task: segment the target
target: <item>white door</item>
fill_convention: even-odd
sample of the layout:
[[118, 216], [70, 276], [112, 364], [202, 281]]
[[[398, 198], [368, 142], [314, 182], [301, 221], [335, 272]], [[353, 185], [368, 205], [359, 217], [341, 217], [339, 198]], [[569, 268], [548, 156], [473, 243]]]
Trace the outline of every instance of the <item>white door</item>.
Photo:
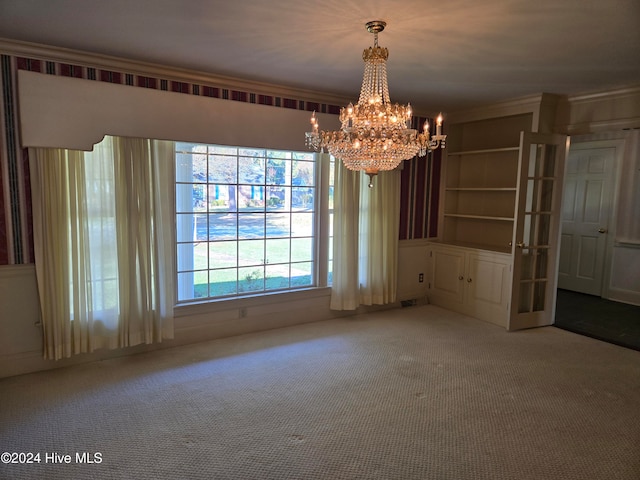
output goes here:
[[604, 269], [611, 205], [611, 193], [613, 178], [613, 169], [616, 151], [614, 147], [595, 148], [589, 147], [571, 146], [566, 165], [562, 209], [561, 244], [558, 279], [558, 287], [588, 294], [601, 296], [603, 283]]
[[518, 190], [516, 225], [513, 241], [513, 277], [510, 315], [508, 329], [513, 330], [553, 324], [554, 320], [559, 246], [560, 214], [562, 195], [562, 182], [567, 140], [565, 135], [521, 133], [520, 176]]

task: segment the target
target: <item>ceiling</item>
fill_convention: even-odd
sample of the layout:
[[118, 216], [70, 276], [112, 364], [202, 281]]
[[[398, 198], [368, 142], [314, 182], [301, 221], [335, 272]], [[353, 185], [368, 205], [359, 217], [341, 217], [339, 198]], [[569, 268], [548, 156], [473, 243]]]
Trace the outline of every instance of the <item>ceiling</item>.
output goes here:
[[410, 102], [421, 113], [447, 112], [543, 92], [569, 95], [640, 84], [640, 0], [449, 0], [437, 2], [430, 0], [325, 0], [321, 1], [273, 0], [0, 0], [0, 38], [45, 44], [316, 91], [357, 100], [363, 73], [362, 50], [373, 44], [373, 36], [363, 27], [368, 20], [385, 20], [388, 26], [379, 36], [379, 45], [389, 48], [388, 72], [391, 101]]

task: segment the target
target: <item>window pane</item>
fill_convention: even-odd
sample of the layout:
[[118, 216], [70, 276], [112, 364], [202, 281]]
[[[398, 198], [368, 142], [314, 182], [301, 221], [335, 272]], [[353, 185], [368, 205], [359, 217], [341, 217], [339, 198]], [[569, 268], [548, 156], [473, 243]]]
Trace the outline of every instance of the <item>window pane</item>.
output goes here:
[[208, 149], [209, 154], [220, 154], [224, 155], [237, 156], [237, 151], [239, 150], [235, 147], [231, 147], [215, 145], [210, 145], [209, 144]]
[[237, 214], [230, 214], [222, 213], [220, 214], [209, 214], [209, 234], [208, 239], [215, 241], [237, 239]]
[[290, 188], [288, 187], [270, 186], [266, 188], [266, 206], [267, 210], [276, 211], [281, 211], [289, 208], [290, 202]]
[[183, 273], [177, 273], [178, 287], [178, 301], [192, 300], [196, 298], [193, 286], [193, 272], [187, 272]]
[[217, 184], [210, 184], [208, 187], [208, 207], [210, 212], [229, 212], [236, 211], [236, 189], [235, 185]]
[[197, 244], [187, 243], [185, 244], [178, 244], [177, 249], [176, 262], [178, 271], [193, 270], [194, 266], [194, 245]]
[[[207, 180], [207, 155], [203, 153], [183, 154], [181, 163], [184, 164], [180, 176], [186, 180], [196, 183], [205, 183]], [[190, 178], [186, 178], [189, 171], [191, 172]]]
[[194, 240], [195, 220], [195, 216], [192, 214], [176, 214], [176, 238], [177, 242], [190, 242]]
[[315, 186], [314, 164], [313, 162], [301, 161], [292, 161], [292, 184], [298, 186]]
[[234, 155], [233, 157], [220, 155], [211, 155], [209, 158], [209, 172], [208, 181], [212, 183], [237, 183], [237, 159]]
[[245, 147], [238, 149], [238, 155], [239, 157], [243, 157], [264, 158], [266, 155], [266, 151], [262, 149], [244, 148]]
[[290, 222], [291, 218], [289, 213], [268, 213], [265, 215], [266, 221], [266, 236], [270, 238], [279, 237], [289, 237], [290, 233]]
[[193, 182], [192, 161], [191, 154], [184, 154], [176, 153], [176, 182]]
[[240, 210], [251, 211], [263, 211], [265, 207], [265, 186], [244, 185], [238, 186], [238, 207]]
[[292, 156], [292, 152], [284, 151], [279, 151], [269, 150], [267, 151], [266, 152], [266, 156], [271, 159], [290, 159]]
[[286, 239], [272, 239], [266, 240], [266, 264], [287, 263], [290, 261], [290, 241], [287, 237]]
[[265, 268], [265, 289], [268, 290], [283, 289], [289, 287], [289, 264], [283, 264], [279, 265], [267, 265]]
[[209, 256], [210, 266], [213, 268], [233, 267], [237, 266], [237, 243], [234, 241], [225, 241], [221, 242], [214, 242], [209, 244]]
[[238, 183], [245, 184], [261, 185], [265, 183], [265, 163], [264, 158], [254, 158], [240, 157], [238, 160], [238, 171], [239, 175], [238, 179]]
[[291, 262], [310, 261], [313, 259], [313, 238], [295, 238], [291, 240]]
[[293, 187], [291, 193], [291, 210], [312, 210], [314, 206], [314, 189], [305, 187]]
[[208, 295], [207, 283], [208, 279], [207, 271], [199, 271], [197, 272], [186, 272], [178, 273], [178, 301], [190, 300], [207, 297]]
[[309, 213], [291, 213], [291, 227], [292, 229], [291, 236], [294, 237], [313, 236], [313, 215], [310, 211]]
[[210, 272], [210, 276], [211, 282], [209, 287], [210, 291], [210, 297], [232, 295], [237, 294], [237, 269], [233, 268], [226, 269], [214, 270]]
[[249, 240], [247, 241], [242, 241], [238, 242], [238, 264], [241, 266], [256, 265], [260, 265], [264, 264], [264, 251], [265, 245], [264, 240]]
[[178, 271], [197, 270], [207, 269], [209, 267], [207, 261], [207, 244], [203, 242], [204, 243], [192, 243], [178, 244], [177, 257], [177, 267]]
[[[207, 231], [207, 214], [192, 214], [191, 216], [193, 219], [193, 225], [192, 234], [191, 238], [185, 238], [184, 241], [192, 241], [194, 240], [199, 241], [203, 241], [207, 240], [208, 236]], [[188, 232], [184, 232], [185, 234]]]
[[196, 298], [206, 297], [209, 295], [208, 290], [208, 271], [193, 271], [194, 287], [194, 293]]
[[245, 239], [264, 238], [265, 218], [263, 214], [238, 214], [238, 238]]
[[298, 286], [296, 287], [311, 286], [313, 283], [313, 262], [308, 262], [306, 263], [297, 263], [291, 264], [291, 287]]
[[197, 153], [207, 153], [207, 147], [208, 146], [196, 143], [180, 142], [176, 142], [176, 152]]
[[264, 290], [264, 276], [263, 267], [246, 267], [238, 269], [238, 293], [259, 291]]
[[176, 184], [176, 212], [190, 212], [194, 211], [193, 194], [193, 184]]
[[313, 152], [292, 152], [292, 158], [295, 160], [301, 160], [314, 161], [315, 155]]
[[271, 185], [281, 185], [288, 184], [291, 182], [287, 182], [287, 172], [290, 162], [280, 159], [275, 159], [271, 158], [267, 160], [267, 167], [266, 174], [267, 172], [266, 184]]
[[207, 198], [207, 190], [205, 184], [176, 184], [176, 211], [181, 212], [191, 212], [206, 211], [207, 206], [206, 202]]

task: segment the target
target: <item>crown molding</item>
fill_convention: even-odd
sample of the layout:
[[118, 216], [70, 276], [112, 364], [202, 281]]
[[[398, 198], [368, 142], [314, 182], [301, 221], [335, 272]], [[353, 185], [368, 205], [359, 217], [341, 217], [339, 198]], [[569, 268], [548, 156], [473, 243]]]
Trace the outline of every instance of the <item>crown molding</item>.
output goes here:
[[39, 60], [73, 64], [80, 66], [119, 71], [138, 75], [159, 77], [165, 79], [207, 85], [235, 90], [247, 91], [252, 93], [293, 98], [306, 101], [339, 105], [347, 104], [349, 100], [344, 97], [325, 92], [321, 92], [219, 75], [211, 73], [186, 69], [124, 58], [22, 41], [0, 38], [0, 53], [9, 55], [26, 57]]
[[636, 85], [629, 85], [611, 89], [586, 92], [580, 94], [570, 95], [566, 96], [566, 100], [571, 103], [598, 101], [613, 99], [624, 97], [635, 97], [640, 95], [640, 84]]
[[509, 116], [527, 113], [537, 112], [542, 102], [547, 98], [551, 96], [550, 94], [542, 93], [538, 94], [521, 97], [491, 104], [453, 112], [447, 114], [445, 120], [451, 123], [469, 122], [499, 117]]

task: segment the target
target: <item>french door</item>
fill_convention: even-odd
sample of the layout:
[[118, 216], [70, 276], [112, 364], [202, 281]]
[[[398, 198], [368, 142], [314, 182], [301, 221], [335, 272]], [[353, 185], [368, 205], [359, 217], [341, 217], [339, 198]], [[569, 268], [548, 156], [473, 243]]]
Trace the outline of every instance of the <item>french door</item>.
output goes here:
[[557, 265], [559, 250], [559, 238], [564, 164], [567, 146], [567, 137], [563, 135], [528, 133], [521, 133], [519, 185], [516, 212], [516, 225], [513, 238], [513, 276], [510, 315], [508, 329], [515, 330], [553, 324], [554, 319], [557, 279]]

